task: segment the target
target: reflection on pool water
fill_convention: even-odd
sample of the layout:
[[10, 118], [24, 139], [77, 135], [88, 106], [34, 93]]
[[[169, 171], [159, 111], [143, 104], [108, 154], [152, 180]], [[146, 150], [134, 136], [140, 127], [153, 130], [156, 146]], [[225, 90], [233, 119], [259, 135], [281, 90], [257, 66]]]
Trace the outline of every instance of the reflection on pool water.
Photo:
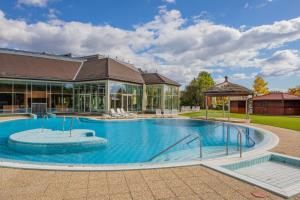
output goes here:
[[[19, 153], [14, 151], [8, 147], [7, 142], [10, 135], [19, 132], [31, 129], [42, 128], [63, 131], [63, 118], [51, 118], [49, 119], [28, 119], [9, 121], [0, 123], [0, 159], [6, 159], [18, 161], [64, 164], [116, 164], [139, 163], [148, 161], [151, 157], [189, 134], [198, 134], [202, 140], [203, 148], [203, 159], [220, 156], [225, 152], [226, 136], [226, 127], [222, 126], [215, 128], [218, 122], [211, 122], [198, 120], [182, 119], [145, 119], [114, 121], [98, 121], [81, 118], [80, 123], [74, 122], [73, 129], [89, 129], [95, 131], [96, 136], [106, 139], [108, 143], [102, 147], [91, 151], [86, 151], [74, 153], [46, 154], [32, 154]], [[185, 156], [184, 152], [193, 149], [199, 148], [199, 142], [193, 142], [188, 145], [183, 142], [168, 151], [168, 155], [181, 155], [181, 160], [200, 159], [198, 150], [194, 151], [194, 156]], [[236, 149], [237, 143], [237, 129], [230, 129], [229, 147], [231, 153], [237, 153]], [[263, 140], [263, 134], [256, 130], [250, 128], [240, 127], [247, 130], [251, 138], [258, 144]], [[243, 133], [243, 152], [256, 147], [250, 147]], [[65, 122], [65, 130], [68, 131], [68, 127], [70, 127], [71, 119], [67, 118]], [[166, 160], [157, 159], [153, 162], [161, 162]], [[188, 154], [193, 154], [191, 150]], [[168, 161], [172, 161], [169, 156]]]

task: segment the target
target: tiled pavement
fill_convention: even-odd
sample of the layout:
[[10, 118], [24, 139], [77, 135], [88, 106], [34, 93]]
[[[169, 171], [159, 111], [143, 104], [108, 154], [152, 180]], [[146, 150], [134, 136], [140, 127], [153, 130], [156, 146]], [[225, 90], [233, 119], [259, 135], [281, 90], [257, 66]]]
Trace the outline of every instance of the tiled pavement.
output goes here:
[[267, 196], [266, 199], [280, 199], [279, 197], [255, 187], [203, 167], [199, 166], [194, 166], [190, 167], [184, 167], [164, 169], [150, 170], [119, 171], [115, 172], [69, 172], [49, 171], [27, 170], [1, 168], [1, 176], [0, 199], [7, 200], [11, 199], [30, 200], [34, 199], [49, 200], [60, 200], [64, 199], [85, 200], [100, 200], [104, 199], [117, 200], [123, 200], [132, 199], [136, 200], [167, 199], [180, 199], [184, 200], [203, 199], [231, 199], [229, 200], [255, 199], [251, 193], [255, 191], [261, 191]]
[[271, 151], [275, 152], [292, 156], [299, 157], [300, 159], [300, 132], [286, 129], [275, 127], [264, 125], [259, 125], [255, 124], [254, 126], [265, 129], [269, 130], [274, 133], [280, 138], [279, 143], [275, 148], [271, 150]]
[[[119, 171], [113, 172], [74, 172], [52, 171], [27, 170], [4, 168], [0, 168], [0, 200], [8, 200], [12, 199], [17, 200], [60, 200], [64, 199], [81, 200], [125, 200], [129, 199], [138, 200], [166, 199], [171, 200], [216, 199], [240, 200], [247, 199], [258, 199], [253, 196], [254, 192], [266, 197], [262, 199], [281, 199], [280, 197], [248, 184], [201, 166], [192, 166], [190, 167], [181, 167], [164, 169], [146, 170]], [[274, 151], [300, 157], [300, 133], [283, 129], [260, 125], [257, 126], [271, 130], [280, 137], [280, 142]], [[300, 200], [300, 195], [293, 199]]]

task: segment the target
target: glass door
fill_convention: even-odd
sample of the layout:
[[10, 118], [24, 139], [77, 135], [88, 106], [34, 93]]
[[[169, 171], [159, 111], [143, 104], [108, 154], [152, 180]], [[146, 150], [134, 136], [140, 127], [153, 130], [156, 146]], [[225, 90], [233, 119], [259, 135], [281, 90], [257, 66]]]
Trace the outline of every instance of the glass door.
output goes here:
[[126, 111], [128, 111], [128, 95], [122, 95], [122, 108]]
[[133, 104], [134, 102], [133, 95], [129, 94], [123, 94], [122, 97], [122, 108], [126, 111], [132, 111], [133, 109]]
[[77, 97], [77, 104], [78, 112], [91, 112], [91, 95], [89, 94], [79, 94]]
[[84, 95], [82, 94], [78, 94], [77, 97], [77, 104], [78, 112], [84, 112]]
[[132, 95], [128, 95], [128, 110], [126, 111], [133, 111], [133, 96]]
[[90, 107], [91, 103], [91, 95], [89, 94], [85, 94], [85, 99], [84, 97], [85, 101], [84, 103], [85, 107], [84, 112], [91, 112], [91, 105]]

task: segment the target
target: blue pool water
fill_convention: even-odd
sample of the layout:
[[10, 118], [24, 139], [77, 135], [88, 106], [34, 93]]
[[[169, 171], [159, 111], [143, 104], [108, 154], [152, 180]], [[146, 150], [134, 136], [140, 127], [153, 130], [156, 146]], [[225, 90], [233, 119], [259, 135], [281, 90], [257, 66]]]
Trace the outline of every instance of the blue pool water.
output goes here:
[[[93, 151], [61, 154], [51, 154], [51, 151], [47, 154], [26, 154], [15, 152], [7, 146], [7, 142], [10, 135], [21, 131], [43, 127], [48, 129], [57, 130], [62, 130], [63, 118], [51, 118], [49, 119], [29, 119], [9, 121], [0, 123], [0, 159], [8, 159], [18, 161], [69, 164], [121, 164], [146, 162], [155, 154], [189, 134], [197, 134], [201, 137], [204, 149], [209, 149], [204, 152], [203, 158], [207, 158], [214, 154], [215, 149], [224, 151], [226, 138], [226, 129], [221, 126], [214, 128], [219, 123], [196, 120], [182, 119], [147, 119], [120, 121], [97, 121], [84, 118], [80, 119], [80, 123], [74, 121], [73, 129], [90, 129], [95, 131], [97, 136], [107, 139], [108, 143], [104, 146]], [[168, 153], [176, 152], [188, 149], [194, 149], [200, 146], [196, 141], [190, 144], [183, 143], [170, 150]], [[256, 130], [247, 128], [250, 136], [255, 142], [257, 146], [263, 139], [263, 134]], [[236, 129], [229, 129], [232, 132], [229, 144], [232, 150], [236, 149], [237, 142]], [[244, 151], [255, 147], [251, 147], [246, 143], [246, 139], [243, 135], [243, 147]], [[65, 131], [70, 125], [71, 119], [67, 118], [65, 124]], [[246, 129], [244, 127], [239, 128]]]

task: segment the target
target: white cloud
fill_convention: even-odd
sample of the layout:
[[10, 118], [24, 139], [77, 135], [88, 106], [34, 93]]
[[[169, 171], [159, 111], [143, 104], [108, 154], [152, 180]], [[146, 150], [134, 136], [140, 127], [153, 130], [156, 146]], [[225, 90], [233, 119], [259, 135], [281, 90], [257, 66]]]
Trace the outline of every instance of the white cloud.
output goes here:
[[56, 9], [52, 8], [51, 7], [48, 11], [48, 13], [47, 17], [51, 20], [57, 19], [57, 15], [61, 13]]
[[48, 3], [51, 0], [17, 0], [17, 5], [20, 6], [24, 5], [27, 6], [42, 7], [46, 7]]
[[247, 9], [259, 9], [263, 8], [267, 6], [273, 2], [273, 0], [262, 0], [257, 4], [256, 4], [252, 2], [251, 3], [247, 2], [244, 4], [244, 8]]
[[170, 3], [175, 3], [177, 1], [175, 0], [163, 0], [163, 2]]
[[[108, 54], [121, 57], [140, 67], [152, 71], [158, 70], [164, 74], [184, 84], [188, 82], [202, 70], [207, 70], [211, 72], [218, 72], [222, 68], [228, 67], [234, 69], [239, 69], [245, 67], [255, 67], [258, 73], [274, 76], [292, 73], [299, 70], [299, 52], [292, 50], [286, 50], [276, 51], [277, 47], [282, 47], [286, 44], [300, 39], [300, 17], [288, 20], [277, 21], [272, 24], [253, 27], [245, 30], [211, 22], [206, 20], [190, 21], [183, 18], [179, 10], [168, 10], [163, 5], [152, 21], [134, 26], [132, 30], [127, 30], [107, 25], [96, 25], [74, 21], [68, 22], [57, 19], [55, 11], [49, 13], [50, 20], [46, 22], [28, 23], [20, 19], [8, 19], [0, 9], [0, 43], [2, 47], [17, 48], [26, 50], [43, 51], [58, 53], [72, 52], [78, 55], [92, 54], [97, 53]], [[272, 56], [266, 57], [260, 51], [275, 51]]]
[[207, 20], [209, 21], [213, 19], [213, 15], [207, 11], [201, 11], [200, 14], [192, 17], [194, 22], [197, 23], [201, 21], [202, 20]]
[[281, 50], [277, 51], [267, 58], [259, 60], [259, 64], [261, 65], [262, 69], [261, 73], [266, 76], [285, 76], [294, 74], [300, 72], [300, 52], [297, 50], [292, 50], [289, 49], [285, 50]]
[[244, 73], [234, 73], [236, 74], [232, 74], [231, 77], [233, 79], [237, 80], [241, 80], [245, 79], [250, 78], [249, 76]]

